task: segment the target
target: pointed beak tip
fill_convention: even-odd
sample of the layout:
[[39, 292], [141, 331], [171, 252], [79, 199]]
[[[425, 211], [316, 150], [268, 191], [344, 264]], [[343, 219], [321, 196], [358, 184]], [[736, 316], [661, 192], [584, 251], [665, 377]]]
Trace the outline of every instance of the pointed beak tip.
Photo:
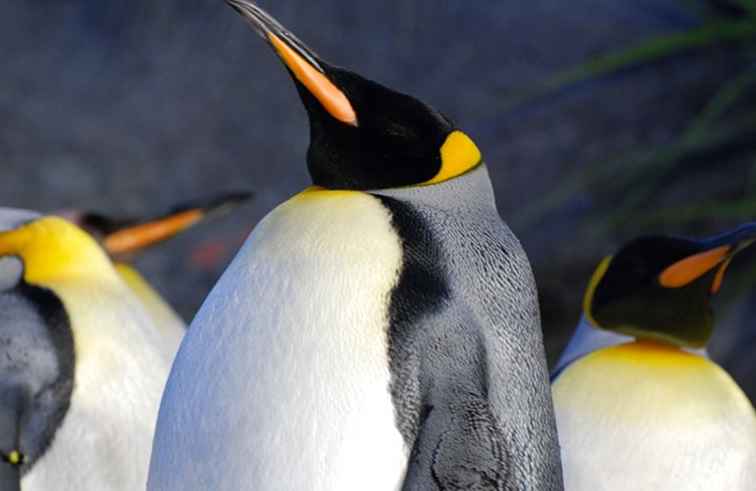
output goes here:
[[269, 35], [271, 30], [264, 20], [264, 17], [257, 13], [258, 8], [253, 8], [254, 4], [251, 3], [244, 0], [225, 0], [227, 4], [246, 20], [249, 25], [257, 32], [257, 34], [267, 42], [270, 42]]

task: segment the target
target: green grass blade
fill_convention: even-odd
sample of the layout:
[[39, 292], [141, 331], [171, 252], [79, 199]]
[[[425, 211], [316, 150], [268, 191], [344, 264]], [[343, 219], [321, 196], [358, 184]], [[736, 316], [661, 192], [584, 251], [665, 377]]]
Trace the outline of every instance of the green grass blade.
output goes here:
[[678, 33], [656, 37], [620, 52], [599, 57], [561, 73], [530, 90], [521, 93], [505, 101], [504, 106], [507, 110], [555, 91], [580, 82], [614, 73], [623, 69], [660, 60], [676, 54], [725, 43], [739, 42], [756, 37], [756, 23], [751, 19], [731, 21], [712, 21], [700, 27]]

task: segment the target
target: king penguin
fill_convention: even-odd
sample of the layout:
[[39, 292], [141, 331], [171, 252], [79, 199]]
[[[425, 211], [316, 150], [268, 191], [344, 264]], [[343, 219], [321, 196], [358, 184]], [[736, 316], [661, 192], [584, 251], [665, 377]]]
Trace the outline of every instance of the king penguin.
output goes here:
[[0, 489], [7, 491], [83, 490], [88, 491], [143, 489], [146, 484], [151, 445], [160, 397], [174, 352], [167, 350], [139, 300], [117, 274], [105, 252], [90, 235], [62, 218], [0, 208], [0, 405]]
[[573, 491], [652, 491], [660, 490], [691, 491], [717, 490], [744, 491], [753, 489], [756, 478], [756, 412], [745, 394], [725, 371], [707, 357], [705, 347], [715, 325], [709, 299], [722, 288], [725, 273], [734, 256], [756, 239], [756, 223], [713, 238], [697, 240], [663, 236], [640, 237], [626, 244], [616, 255], [605, 258], [596, 269], [585, 294], [582, 321], [554, 372], [553, 394], [564, 467], [565, 489]]
[[268, 14], [247, 0], [228, 1], [271, 46], [291, 73], [309, 116], [311, 140], [306, 162], [314, 185], [276, 208], [257, 225], [192, 322], [172, 368], [161, 405], [148, 486], [153, 491], [194, 489], [343, 491], [348, 490], [561, 489], [561, 470], [534, 282], [524, 250], [498, 215], [486, 166], [476, 145], [445, 116], [419, 101], [327, 63]]

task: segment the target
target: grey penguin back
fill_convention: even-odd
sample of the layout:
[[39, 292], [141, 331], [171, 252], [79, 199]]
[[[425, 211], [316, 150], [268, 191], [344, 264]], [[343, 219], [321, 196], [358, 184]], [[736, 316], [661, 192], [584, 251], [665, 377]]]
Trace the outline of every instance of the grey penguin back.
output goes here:
[[530, 265], [519, 242], [498, 215], [487, 169], [482, 165], [462, 176], [433, 186], [396, 189], [373, 192], [392, 213], [393, 223], [402, 240], [404, 262], [390, 303], [389, 352], [392, 397], [396, 408], [397, 425], [412, 452], [403, 489], [513, 489], [562, 490], [561, 464], [540, 323], [536, 289]]

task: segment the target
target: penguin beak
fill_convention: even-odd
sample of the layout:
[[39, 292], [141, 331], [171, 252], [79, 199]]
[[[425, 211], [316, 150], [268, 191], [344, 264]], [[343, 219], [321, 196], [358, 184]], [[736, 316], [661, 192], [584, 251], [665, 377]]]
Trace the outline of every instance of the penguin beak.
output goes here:
[[228, 4], [247, 20], [257, 33], [271, 45], [288, 69], [296, 81], [314, 96], [331, 116], [345, 124], [353, 126], [358, 126], [356, 113], [351, 103], [343, 91], [336, 86], [328, 77], [323, 63], [315, 53], [269, 14], [248, 0], [226, 0]]
[[659, 277], [659, 283], [665, 288], [681, 288], [693, 282], [718, 267], [710, 292], [714, 294], [718, 293], [722, 286], [725, 274], [735, 255], [756, 242], [756, 223], [742, 226], [732, 232], [705, 241], [705, 247], [703, 251], [680, 260], [665, 269]]
[[130, 222], [113, 230], [103, 234], [102, 244], [111, 257], [118, 258], [141, 250], [166, 240], [210, 217], [225, 214], [251, 198], [253, 194], [245, 192], [231, 193], [216, 197], [207, 202], [198, 202], [188, 203], [175, 208], [169, 213], [152, 219]]

